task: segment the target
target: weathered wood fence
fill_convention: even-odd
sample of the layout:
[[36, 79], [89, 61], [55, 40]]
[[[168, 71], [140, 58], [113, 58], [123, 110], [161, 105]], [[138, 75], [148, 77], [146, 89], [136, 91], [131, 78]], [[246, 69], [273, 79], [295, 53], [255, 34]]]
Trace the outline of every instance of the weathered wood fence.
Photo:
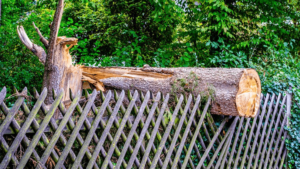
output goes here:
[[[168, 94], [163, 97], [160, 93], [154, 94], [148, 92], [144, 94], [136, 92], [127, 94], [123, 91], [119, 93], [110, 91], [105, 94], [94, 91], [91, 95], [85, 94], [86, 100], [82, 103], [81, 95], [71, 96], [72, 102], [67, 109], [61, 101], [63, 95], [63, 91], [54, 94], [55, 100], [52, 105], [46, 106], [43, 102], [47, 92], [45, 88], [41, 94], [34, 94], [37, 100], [31, 110], [21, 94], [12, 107], [8, 108], [5, 103], [6, 90], [4, 87], [0, 94], [1, 119], [0, 132], [1, 151], [0, 156], [0, 168], [77, 168], [209, 168], [283, 168], [287, 153], [284, 142], [287, 137], [287, 133], [284, 129], [290, 112], [291, 99], [290, 95], [286, 96], [266, 95], [262, 97], [259, 115], [254, 118], [226, 117], [213, 118], [209, 112], [210, 98], [193, 97], [193, 96], [174, 98]], [[60, 119], [53, 118], [56, 113], [62, 114]]]

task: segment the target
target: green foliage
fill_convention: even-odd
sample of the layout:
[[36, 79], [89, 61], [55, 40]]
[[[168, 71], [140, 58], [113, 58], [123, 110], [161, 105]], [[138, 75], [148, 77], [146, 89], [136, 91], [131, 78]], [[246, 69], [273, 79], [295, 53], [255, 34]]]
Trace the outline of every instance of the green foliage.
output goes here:
[[[158, 67], [233, 67], [242, 68], [246, 67], [255, 68], [259, 73], [262, 82], [263, 92], [277, 93], [287, 91], [291, 85], [293, 94], [293, 104], [290, 133], [291, 137], [286, 141], [289, 152], [288, 156], [290, 168], [300, 167], [299, 125], [300, 111], [296, 104], [300, 105], [300, 63], [299, 59], [300, 49], [300, 0], [278, 0], [274, 1], [266, 0], [244, 0], [240, 1], [226, 0], [108, 0], [66, 0], [64, 13], [60, 29], [59, 36], [75, 37], [79, 39], [78, 45], [70, 50], [77, 63], [94, 66], [136, 66], [140, 67], [146, 64]], [[7, 0], [2, 2], [2, 14], [0, 30], [0, 86], [10, 87], [15, 86], [19, 89], [27, 85], [30, 90], [34, 87], [41, 88], [42, 82], [43, 66], [38, 60], [20, 41], [16, 32], [17, 25], [22, 24], [32, 42], [42, 46], [38, 36], [31, 24], [33, 22], [39, 27], [43, 35], [47, 38], [50, 33], [49, 25], [52, 21], [58, 0]], [[193, 84], [189, 84], [184, 90], [193, 90]], [[177, 86], [184, 82], [179, 80]], [[12, 87], [8, 91], [12, 94]]]
[[[31, 21], [36, 21], [42, 16], [38, 16], [30, 10], [35, 6], [34, 2], [27, 0], [9, 0], [7, 1], [2, 1], [2, 14], [0, 30], [0, 83], [2, 88], [5, 84], [8, 88], [8, 92], [11, 93], [13, 89], [12, 87], [14, 86], [19, 89], [20, 89], [26, 86], [30, 89], [34, 89], [32, 88], [35, 87], [40, 89], [42, 85], [42, 75], [44, 70], [43, 66], [39, 61], [37, 57], [31, 54], [31, 53], [21, 42], [18, 37], [16, 29], [18, 24], [22, 23], [26, 29], [29, 37], [34, 38], [31, 40], [35, 43], [40, 44], [38, 36], [34, 31], [34, 29], [31, 24]], [[40, 23], [46, 20], [40, 18]]]

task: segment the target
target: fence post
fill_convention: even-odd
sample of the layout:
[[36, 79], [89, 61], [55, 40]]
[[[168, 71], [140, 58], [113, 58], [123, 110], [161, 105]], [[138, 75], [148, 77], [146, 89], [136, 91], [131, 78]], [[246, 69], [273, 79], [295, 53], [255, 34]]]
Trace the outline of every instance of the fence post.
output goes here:
[[287, 92], [286, 91], [287, 95], [287, 127], [290, 128], [290, 119], [291, 113], [292, 99], [292, 95], [291, 86]]
[[[291, 127], [290, 124], [291, 111], [292, 101], [292, 87], [290, 86], [288, 91], [287, 92], [287, 128], [290, 128]], [[286, 152], [287, 150], [286, 155], [285, 161], [286, 165], [286, 169], [287, 167], [287, 160], [289, 151], [287, 149]], [[288, 133], [287, 134], [287, 138], [289, 139], [290, 137]], [[287, 132], [286, 130], [285, 132]], [[282, 167], [282, 164], [281, 165]]]

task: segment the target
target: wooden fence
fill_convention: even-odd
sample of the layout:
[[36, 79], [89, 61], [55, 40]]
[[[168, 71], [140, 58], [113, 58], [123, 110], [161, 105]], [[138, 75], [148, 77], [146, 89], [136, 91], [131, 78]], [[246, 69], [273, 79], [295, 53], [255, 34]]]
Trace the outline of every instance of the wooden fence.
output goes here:
[[[211, 102], [211, 98], [188, 96], [173, 97], [168, 94], [163, 97], [160, 93], [154, 94], [149, 92], [145, 93], [115, 92], [109, 91], [104, 94], [93, 91], [91, 95], [85, 94], [86, 99], [82, 98], [80, 94], [71, 97], [73, 101], [67, 106], [61, 102], [63, 91], [54, 94], [55, 100], [52, 105], [46, 106], [43, 102], [47, 93], [45, 88], [40, 95], [35, 93], [36, 100], [34, 106], [29, 106], [26, 97], [20, 95], [11, 108], [7, 107], [4, 101], [7, 89], [3, 88], [0, 94], [1, 119], [0, 132], [1, 151], [0, 156], [0, 168], [79, 168], [211, 168], [283, 168], [287, 153], [284, 142], [287, 137], [287, 133], [284, 129], [290, 112], [291, 99], [290, 95], [286, 96], [266, 95], [262, 97], [260, 111], [255, 118], [249, 118], [212, 116], [209, 112], [209, 106]], [[53, 118], [56, 113], [61, 114], [59, 119]], [[25, 96], [26, 90], [22, 93]]]

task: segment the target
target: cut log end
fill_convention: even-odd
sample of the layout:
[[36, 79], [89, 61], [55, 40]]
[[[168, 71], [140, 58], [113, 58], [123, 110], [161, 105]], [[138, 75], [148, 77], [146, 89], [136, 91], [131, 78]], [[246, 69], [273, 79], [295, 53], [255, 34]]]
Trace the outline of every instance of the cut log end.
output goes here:
[[260, 103], [261, 89], [261, 84], [259, 76], [255, 70], [253, 69], [245, 69], [243, 73], [239, 82], [239, 88], [238, 92], [236, 96], [236, 105], [239, 115], [240, 116], [251, 117], [255, 117], [258, 111]]

